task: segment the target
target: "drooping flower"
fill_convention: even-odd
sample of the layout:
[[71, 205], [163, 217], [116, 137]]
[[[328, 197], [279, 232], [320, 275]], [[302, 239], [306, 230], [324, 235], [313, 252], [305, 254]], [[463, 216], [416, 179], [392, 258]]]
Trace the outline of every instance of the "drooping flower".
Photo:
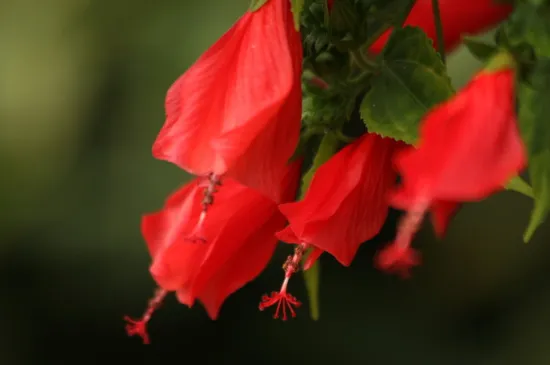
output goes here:
[[[349, 266], [361, 243], [374, 237], [380, 230], [387, 216], [389, 205], [386, 198], [397, 177], [391, 162], [392, 153], [405, 144], [389, 138], [383, 138], [375, 134], [366, 134], [359, 139], [342, 149], [316, 171], [304, 199], [300, 201], [280, 205], [279, 208], [289, 221], [289, 226], [277, 234], [282, 241], [297, 244], [294, 256], [289, 258], [285, 264], [286, 268], [285, 280], [281, 290], [263, 298], [260, 309], [276, 304], [278, 305], [275, 316], [279, 315], [280, 308], [290, 308], [293, 316], [291, 305], [296, 305], [297, 300], [287, 292], [288, 281], [291, 275], [298, 270], [298, 266], [307, 248], [315, 248], [308, 260], [308, 267], [324, 251], [328, 252], [344, 265]], [[283, 320], [286, 317], [283, 311]]]
[[256, 189], [274, 200], [280, 193], [277, 178], [285, 168], [297, 145], [301, 123], [301, 88], [302, 48], [300, 34], [295, 30], [289, 0], [270, 0], [257, 11], [246, 13], [171, 86], [166, 97], [166, 120], [153, 146], [153, 154], [156, 158], [168, 161], [195, 175], [202, 176], [212, 176], [215, 183], [222, 176], [231, 177], [243, 184]]
[[[197, 299], [201, 301], [210, 317], [216, 320], [221, 305], [228, 296], [256, 277], [268, 263], [277, 243], [275, 232], [283, 228], [286, 221], [274, 202], [260, 193], [237, 182], [227, 177], [216, 196], [217, 202], [209, 209], [209, 219], [204, 222], [204, 231], [208, 244], [191, 244], [186, 238], [189, 231], [193, 230], [202, 212], [201, 203], [203, 192], [199, 178], [184, 186], [167, 199], [164, 207], [161, 211], [144, 216], [142, 220], [142, 232], [153, 260], [150, 269], [151, 274], [159, 286], [155, 297], [151, 301], [147, 310], [141, 320], [133, 320], [126, 318], [129, 323], [127, 330], [130, 335], [136, 334], [142, 336], [145, 343], [149, 341], [145, 327], [153, 312], [168, 292], [175, 292], [179, 301], [191, 307]], [[295, 196], [299, 174], [299, 163], [297, 162], [287, 169], [286, 174], [278, 179], [282, 187], [282, 196], [278, 197], [280, 201], [289, 201]]]
[[[439, 0], [440, 12], [444, 38], [445, 50], [449, 52], [456, 48], [460, 43], [462, 36], [470, 34], [477, 34], [495, 25], [506, 18], [513, 8], [508, 4], [499, 4], [493, 0]], [[437, 37], [431, 0], [417, 0], [404, 24], [404, 25], [421, 27], [425, 31], [429, 38], [435, 42]], [[382, 50], [390, 35], [391, 31], [387, 31], [371, 47], [372, 52], [378, 53]]]
[[410, 243], [421, 223], [426, 210], [437, 209], [436, 216], [440, 223], [440, 227], [444, 229], [449, 218], [457, 208], [458, 202], [479, 201], [496, 192], [502, 190], [507, 181], [518, 174], [526, 165], [526, 154], [516, 121], [514, 94], [514, 72], [510, 67], [494, 71], [485, 70], [480, 72], [467, 86], [448, 101], [436, 107], [426, 115], [420, 130], [420, 142], [417, 148], [411, 147], [399, 152], [394, 160], [402, 179], [402, 185], [392, 196], [391, 203], [394, 207], [408, 211], [399, 228], [395, 242], [379, 254], [376, 265], [383, 269], [399, 269], [402, 273], [408, 267], [419, 262], [414, 257]]
[[342, 149], [316, 171], [305, 197], [300, 201], [283, 204], [278, 207], [287, 218], [290, 225], [277, 235], [286, 242], [298, 244], [305, 242], [331, 254], [342, 264], [346, 266], [350, 265], [360, 244], [376, 235], [386, 219], [389, 208], [386, 198], [397, 177], [391, 162], [392, 155], [398, 148], [402, 148], [405, 144], [389, 138], [383, 138], [376, 134], [368, 133]]

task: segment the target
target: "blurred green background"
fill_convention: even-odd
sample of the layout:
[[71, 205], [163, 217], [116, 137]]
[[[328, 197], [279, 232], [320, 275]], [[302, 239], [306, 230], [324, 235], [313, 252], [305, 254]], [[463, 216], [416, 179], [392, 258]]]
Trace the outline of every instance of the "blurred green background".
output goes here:
[[[363, 247], [350, 269], [341, 267], [330, 257], [322, 258], [321, 320], [312, 322], [304, 305], [297, 319], [284, 324], [257, 310], [260, 295], [279, 287], [282, 276], [280, 265], [289, 249], [282, 244], [271, 265], [260, 278], [226, 300], [219, 321], [210, 321], [199, 304], [191, 310], [170, 298], [150, 323], [151, 347], [143, 347], [138, 339], [125, 337], [122, 315], [140, 315], [155, 286], [148, 273], [149, 257], [139, 231], [140, 214], [160, 208], [165, 197], [187, 178], [177, 167], [151, 158], [151, 145], [164, 120], [163, 99], [169, 85], [240, 16], [248, 1], [116, 0], [1, 0], [0, 5], [0, 276], [3, 298], [0, 302], [0, 364], [94, 363], [121, 353], [123, 363], [163, 363], [179, 350], [176, 361], [231, 364], [240, 361], [260, 361], [266, 364], [294, 363], [403, 364], [550, 364], [550, 317], [550, 226], [546, 223], [527, 246], [521, 240], [533, 201], [514, 192], [504, 192], [478, 204], [467, 205], [451, 224], [446, 240], [436, 241], [428, 224], [415, 241], [425, 256], [425, 264], [415, 271], [413, 279], [405, 282], [372, 269], [372, 257], [377, 248], [391, 237], [395, 216], [388, 223], [378, 242]], [[449, 64], [454, 82], [461, 86], [479, 65], [463, 50], [450, 57]], [[293, 294], [306, 301], [305, 289], [300, 279], [291, 283]]]

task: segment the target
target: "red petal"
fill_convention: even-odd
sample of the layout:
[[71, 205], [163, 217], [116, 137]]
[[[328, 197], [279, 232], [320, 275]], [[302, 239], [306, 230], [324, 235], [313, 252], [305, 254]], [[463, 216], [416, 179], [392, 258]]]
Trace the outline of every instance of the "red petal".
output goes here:
[[207, 283], [197, 293], [198, 298], [203, 304], [207, 311], [209, 316], [213, 319], [217, 318], [221, 305], [228, 296], [258, 276], [268, 263], [276, 247], [277, 240], [274, 236], [274, 232], [282, 227], [286, 221], [279, 213], [275, 213], [270, 220], [256, 230], [253, 235], [249, 236], [239, 250], [233, 253], [229, 259], [222, 265], [217, 268], [214, 275], [210, 277]]
[[440, 238], [444, 236], [446, 232], [449, 222], [451, 219], [457, 212], [460, 207], [459, 203], [447, 201], [437, 201], [433, 203], [431, 208], [432, 220], [436, 234]]
[[[174, 227], [170, 217], [176, 214], [181, 214], [183, 218], [179, 220], [183, 222], [188, 222], [194, 211], [195, 207], [192, 206], [194, 200], [193, 196], [198, 188], [198, 179], [195, 179], [178, 190], [166, 200], [165, 207], [173, 207], [173, 209], [168, 209], [155, 213], [144, 215], [141, 222], [141, 228], [142, 234], [147, 244], [151, 257], [155, 257], [159, 249], [166, 241], [166, 237]], [[176, 225], [181, 229], [181, 224]]]
[[[234, 195], [231, 200], [225, 200], [220, 196], [212, 207], [212, 211], [207, 218], [210, 223], [219, 225], [223, 227], [214, 239], [207, 243], [208, 251], [191, 285], [193, 293], [201, 293], [204, 288], [226, 263], [234, 258], [243, 247], [248, 245], [251, 240], [256, 240], [258, 235], [269, 236], [272, 241], [277, 241], [274, 235], [276, 231], [284, 226], [284, 219], [277, 209], [276, 204], [266, 197], [251, 189], [238, 186], [239, 193]], [[231, 181], [223, 183], [232, 185], [222, 187], [226, 189], [235, 189], [236, 183]], [[274, 228], [272, 223], [273, 217], [278, 217], [279, 225]], [[261, 240], [254, 243], [260, 246], [264, 244]], [[220, 286], [220, 290], [224, 289]]]
[[196, 223], [201, 210], [201, 204], [202, 192], [197, 183], [193, 181], [182, 188], [168, 199], [164, 208], [160, 212], [144, 216], [142, 220], [142, 227], [143, 235], [149, 247], [153, 257], [153, 261], [150, 270], [158, 285], [167, 290], [174, 290], [188, 282], [204, 256], [204, 252], [199, 245], [190, 244], [184, 240]]
[[[301, 90], [299, 80], [297, 80], [292, 92], [287, 101], [264, 129], [256, 135], [252, 142], [239, 158], [235, 160], [227, 175], [233, 177], [242, 183], [263, 193], [277, 203], [292, 199], [283, 199], [281, 185], [278, 178], [284, 171], [288, 170], [287, 164], [295, 150], [299, 137], [299, 127], [301, 119]], [[225, 140], [241, 141], [240, 130], [236, 130], [224, 136]], [[295, 169], [300, 169], [300, 163], [293, 163]]]
[[287, 226], [282, 230], [278, 232], [275, 234], [276, 238], [283, 242], [294, 244], [301, 244], [302, 242], [296, 235], [293, 230], [291, 226]]
[[[281, 212], [291, 221], [293, 231], [299, 236], [301, 236], [306, 224], [313, 219], [324, 219], [332, 216], [339, 207], [341, 202], [348, 196], [350, 190], [359, 184], [362, 170], [360, 164], [352, 164], [351, 161], [354, 151], [361, 145], [359, 141], [344, 148], [336, 154], [328, 161], [320, 167], [314, 175], [310, 184], [310, 187], [301, 201], [278, 205]], [[366, 135], [360, 140], [365, 141]], [[329, 195], [332, 199], [326, 199]], [[363, 145], [368, 147], [368, 144]]]
[[304, 263], [303, 268], [304, 271], [310, 269], [315, 263], [317, 261], [324, 251], [320, 249], [316, 248], [315, 247], [307, 257]]

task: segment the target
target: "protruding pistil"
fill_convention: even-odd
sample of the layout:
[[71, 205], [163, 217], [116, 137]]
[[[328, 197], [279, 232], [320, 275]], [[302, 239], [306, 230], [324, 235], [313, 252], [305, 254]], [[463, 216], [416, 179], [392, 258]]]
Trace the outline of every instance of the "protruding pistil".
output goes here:
[[136, 320], [129, 317], [125, 315], [124, 319], [127, 323], [126, 327], [126, 331], [129, 336], [139, 335], [142, 339], [144, 344], [150, 344], [150, 340], [147, 331], [147, 324], [155, 310], [161, 305], [167, 293], [165, 289], [158, 288], [155, 292], [154, 297], [149, 300], [148, 306], [143, 315], [140, 319]]
[[277, 306], [273, 318], [278, 319], [282, 311], [282, 320], [287, 321], [287, 309], [292, 317], [296, 316], [295, 308], [299, 307], [302, 304], [293, 296], [287, 292], [287, 288], [290, 278], [295, 272], [299, 271], [300, 262], [304, 254], [308, 247], [307, 243], [302, 243], [296, 247], [293, 256], [288, 256], [288, 257], [283, 266], [283, 270], [285, 271], [285, 275], [283, 283], [279, 292], [272, 292], [271, 295], [263, 295], [259, 307], [262, 312], [266, 308], [277, 304]]
[[381, 250], [375, 258], [375, 266], [382, 270], [387, 271], [394, 272], [403, 278], [408, 278], [412, 267], [420, 264], [421, 260], [419, 253], [411, 247], [411, 243], [415, 235], [419, 230], [428, 206], [425, 202], [420, 201], [410, 210], [409, 210], [401, 220], [398, 229], [396, 239], [390, 244]]

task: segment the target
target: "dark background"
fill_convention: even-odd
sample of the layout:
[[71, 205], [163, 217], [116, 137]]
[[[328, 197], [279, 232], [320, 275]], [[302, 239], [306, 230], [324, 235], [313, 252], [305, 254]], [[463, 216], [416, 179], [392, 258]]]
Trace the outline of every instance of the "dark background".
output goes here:
[[[423, 251], [425, 262], [407, 282], [372, 269], [372, 254], [391, 235], [395, 219], [389, 221], [380, 242], [364, 246], [350, 268], [342, 268], [330, 257], [322, 257], [321, 320], [310, 321], [306, 305], [299, 310], [298, 319], [282, 324], [256, 309], [261, 295], [279, 287], [282, 277], [280, 266], [289, 248], [282, 244], [271, 266], [259, 278], [225, 301], [219, 321], [210, 321], [199, 304], [191, 310], [170, 297], [149, 324], [153, 345], [144, 348], [138, 338], [126, 338], [122, 316], [141, 314], [155, 286], [148, 273], [149, 257], [139, 231], [140, 214], [160, 208], [165, 197], [188, 177], [174, 166], [151, 158], [151, 145], [164, 120], [163, 100], [166, 89], [246, 9], [246, 0], [175, 1], [116, 0], [1, 0], [0, 7], [0, 278], [2, 293], [0, 304], [0, 365], [118, 362], [123, 363], [162, 363], [170, 361], [227, 364], [252, 361], [265, 364], [331, 363], [368, 364], [550, 364], [550, 281], [550, 226], [546, 223], [527, 246], [521, 240], [533, 201], [514, 192], [504, 192], [483, 202], [466, 206], [451, 224], [446, 240], [436, 241], [428, 224], [414, 242]], [[479, 65], [461, 50], [450, 58], [450, 71], [457, 86], [463, 84]], [[303, 281], [298, 277], [290, 283], [293, 294], [306, 301]]]

